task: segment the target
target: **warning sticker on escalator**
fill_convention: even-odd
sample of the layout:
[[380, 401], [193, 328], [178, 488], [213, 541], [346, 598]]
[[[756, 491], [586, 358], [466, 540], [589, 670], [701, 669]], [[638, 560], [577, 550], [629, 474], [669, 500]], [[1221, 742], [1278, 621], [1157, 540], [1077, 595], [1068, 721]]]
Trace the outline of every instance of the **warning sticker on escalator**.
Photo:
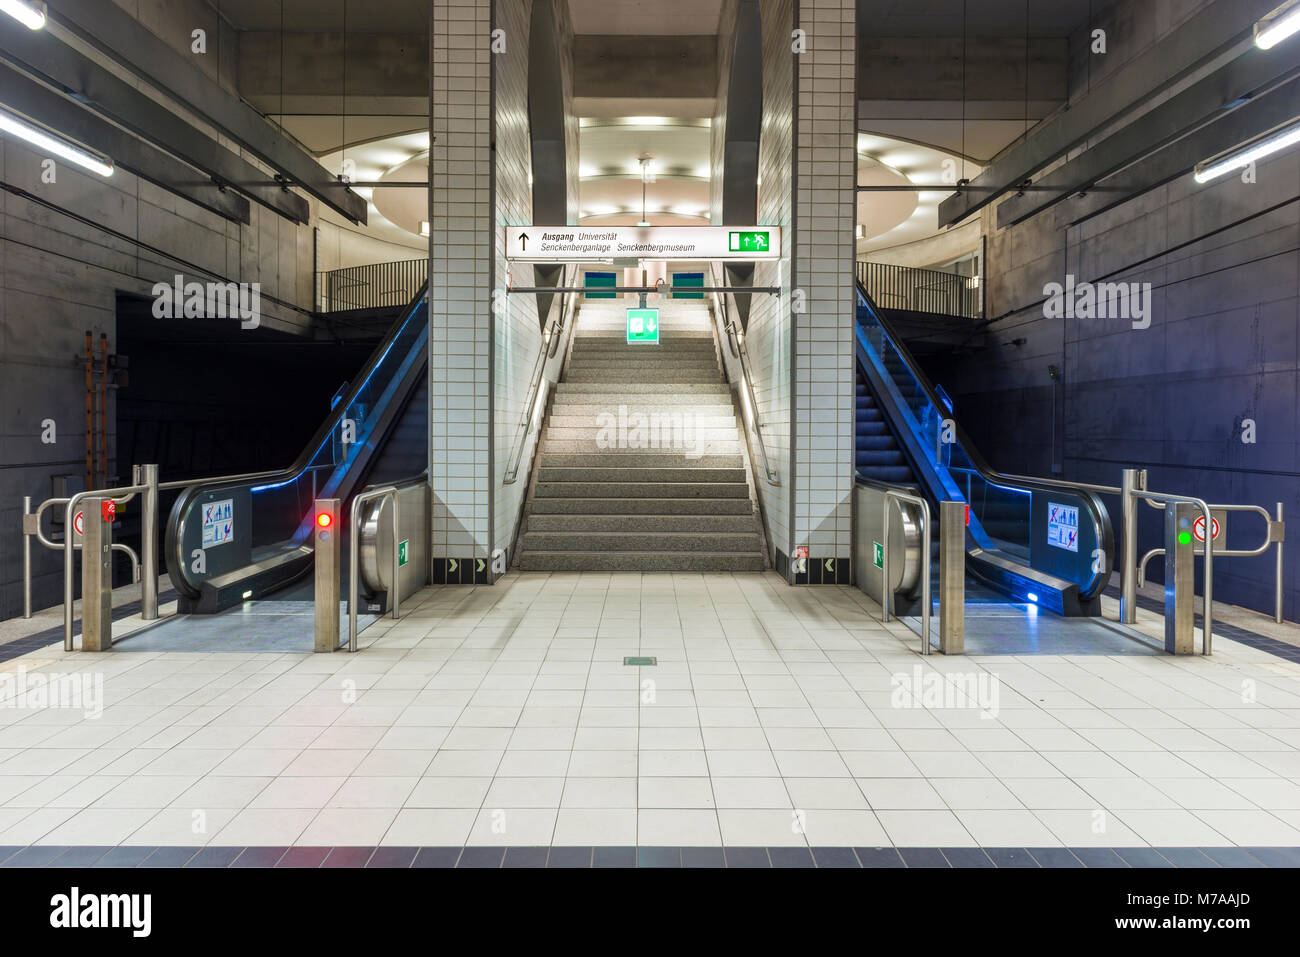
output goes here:
[[1049, 545], [1074, 552], [1078, 552], [1078, 508], [1049, 502], [1048, 510], [1047, 540]]
[[233, 499], [205, 503], [202, 507], [202, 543], [201, 547], [205, 549], [228, 542], [233, 538]]

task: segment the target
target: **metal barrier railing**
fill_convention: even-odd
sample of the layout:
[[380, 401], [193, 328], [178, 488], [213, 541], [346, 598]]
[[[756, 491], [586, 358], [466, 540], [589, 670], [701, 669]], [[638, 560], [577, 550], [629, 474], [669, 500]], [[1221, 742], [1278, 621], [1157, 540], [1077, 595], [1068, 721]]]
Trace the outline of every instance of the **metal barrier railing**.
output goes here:
[[[73, 495], [66, 501], [65, 512], [63, 552], [64, 558], [64, 651], [74, 651], [73, 638], [74, 606], [74, 576], [75, 534], [69, 534], [68, 530], [73, 529], [77, 507], [82, 501], [93, 498], [111, 498], [116, 502], [129, 502], [135, 495], [150, 492], [151, 485], [135, 485], [101, 490], [88, 490]], [[156, 563], [157, 535], [142, 541], [142, 549], [147, 553], [152, 550]], [[154, 579], [152, 617], [157, 617], [156, 598], [156, 578]], [[144, 612], [145, 590], [142, 584], [142, 612]], [[156, 492], [156, 481], [152, 488]]]
[[391, 562], [390, 607], [391, 618], [395, 620], [400, 617], [400, 531], [398, 493], [399, 489], [394, 484], [365, 490], [353, 499], [350, 519], [351, 527], [349, 550], [349, 594], [348, 599], [349, 631], [348, 652], [357, 652], [359, 585], [359, 555], [363, 513], [363, 506], [375, 500], [391, 502], [391, 523], [393, 542], [393, 550]]
[[[77, 508], [83, 501], [93, 498], [111, 498], [117, 506], [126, 505], [138, 495], [142, 496], [141, 555], [123, 543], [112, 543], [112, 550], [125, 553], [131, 561], [133, 582], [141, 585], [141, 616], [145, 621], [158, 618], [157, 497], [159, 491], [157, 465], [133, 466], [133, 485], [118, 488], [86, 490], [69, 497], [56, 497], [45, 500], [32, 512], [30, 496], [24, 496], [22, 525], [23, 545], [23, 618], [32, 618], [31, 597], [32, 583], [31, 541], [34, 537], [41, 546], [63, 553], [64, 577], [64, 650], [73, 651], [74, 589], [74, 554], [84, 546], [77, 539], [76, 524]], [[63, 542], [56, 542], [46, 537], [42, 525], [44, 511], [57, 506], [64, 507]]]
[[922, 497], [893, 489], [884, 491], [882, 523], [882, 535], [885, 545], [882, 551], [882, 582], [880, 602], [882, 610], [882, 622], [891, 621], [892, 589], [890, 574], [889, 550], [890, 505], [892, 499], [916, 506], [920, 516], [922, 542], [921, 557], [922, 613], [922, 641], [921, 654], [930, 655], [931, 590], [930, 571], [931, 549], [931, 516], [928, 502]]
[[427, 274], [427, 259], [412, 259], [336, 269], [319, 274], [321, 278], [321, 312], [326, 313], [406, 304], [414, 298], [424, 284]]
[[983, 318], [983, 308], [980, 278], [935, 270], [916, 268], [884, 263], [857, 261], [856, 266], [856, 277], [874, 301], [887, 308], [955, 316], [971, 319]]
[[737, 321], [731, 317], [726, 299], [727, 291], [735, 295], [747, 292], [743, 287], [736, 287], [718, 294], [716, 290], [724, 285], [714, 274], [719, 265], [715, 263], [709, 266], [716, 285], [713, 295], [716, 306], [715, 316], [727, 338], [729, 351], [740, 363], [742, 393], [751, 416], [752, 426], [750, 430], [754, 436], [762, 463], [764, 476], [769, 485], [780, 486], [780, 474], [771, 467], [763, 435], [760, 407], [753, 387], [751, 365]]
[[[546, 363], [556, 352], [571, 317], [576, 310], [579, 295], [571, 292], [560, 292], [552, 306], [552, 311], [555, 315], [543, 332], [542, 341], [532, 374], [526, 400], [516, 430], [513, 449], [502, 482], [507, 485], [515, 483], [518, 478], [528, 438], [539, 425], [540, 411], [537, 407], [543, 396]], [[562, 286], [576, 280], [578, 266], [565, 266]]]
[[[1276, 520], [1264, 507], [1253, 505], [1233, 505], [1213, 504], [1209, 506], [1212, 512], [1253, 512], [1263, 516], [1266, 526], [1264, 542], [1252, 549], [1215, 549], [1216, 558], [1239, 557], [1254, 557], [1264, 554], [1272, 546], [1276, 546], [1275, 583], [1274, 596], [1275, 605], [1274, 620], [1278, 623], [1283, 622], [1283, 550], [1284, 536], [1283, 503], [1279, 502], [1276, 506], [1277, 514]], [[1152, 558], [1165, 555], [1166, 549], [1162, 547], [1149, 550], [1138, 562], [1136, 574], [1138, 587], [1144, 587], [1146, 566]], [[1162, 507], [1146, 497], [1147, 504], [1154, 508]], [[1211, 524], [1208, 539], [1216, 538]]]

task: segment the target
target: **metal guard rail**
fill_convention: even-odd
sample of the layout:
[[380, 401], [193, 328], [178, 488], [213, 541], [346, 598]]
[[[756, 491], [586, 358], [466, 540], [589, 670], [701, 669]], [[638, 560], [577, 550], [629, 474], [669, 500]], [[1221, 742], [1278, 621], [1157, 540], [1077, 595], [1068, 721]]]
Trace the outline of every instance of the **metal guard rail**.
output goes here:
[[[527, 400], [516, 430], [515, 446], [503, 482], [506, 486], [517, 481], [527, 440], [535, 428], [536, 416], [536, 406], [545, 377], [546, 362], [554, 356], [568, 320], [573, 313], [579, 295], [571, 292], [560, 292], [552, 307], [558, 313], [543, 332], [543, 341], [531, 376]], [[564, 285], [571, 281], [576, 281], [578, 266], [565, 266]]]
[[73, 587], [75, 549], [72, 535], [67, 534], [66, 530], [74, 527], [75, 510], [82, 501], [92, 498], [112, 498], [116, 501], [128, 501], [136, 495], [149, 491], [149, 485], [134, 485], [102, 490], [89, 490], [77, 493], [67, 499], [65, 510], [65, 539], [63, 544], [64, 560], [64, 650], [69, 652], [73, 651], [74, 594]]
[[[756, 439], [766, 481], [771, 485], [780, 487], [780, 476], [771, 466], [762, 432], [760, 408], [753, 387], [747, 351], [741, 338], [735, 321], [731, 319], [726, 300], [727, 293], [714, 291], [712, 295], [718, 305], [719, 321], [726, 336], [730, 353], [740, 362], [742, 383], [753, 421], [751, 431]], [[742, 287], [728, 287], [733, 295], [742, 294], [747, 291]], [[717, 267], [715, 263], [710, 265], [711, 277]], [[714, 282], [723, 287], [719, 280], [714, 278]]]
[[886, 546], [882, 551], [882, 580], [880, 601], [882, 610], [882, 623], [891, 621], [892, 589], [890, 583], [889, 538], [890, 501], [901, 501], [917, 507], [920, 517], [922, 541], [921, 557], [922, 605], [922, 641], [921, 654], [930, 655], [931, 593], [930, 569], [931, 553], [931, 516], [928, 503], [923, 497], [891, 488], [884, 491], [885, 497], [882, 504], [882, 537]]

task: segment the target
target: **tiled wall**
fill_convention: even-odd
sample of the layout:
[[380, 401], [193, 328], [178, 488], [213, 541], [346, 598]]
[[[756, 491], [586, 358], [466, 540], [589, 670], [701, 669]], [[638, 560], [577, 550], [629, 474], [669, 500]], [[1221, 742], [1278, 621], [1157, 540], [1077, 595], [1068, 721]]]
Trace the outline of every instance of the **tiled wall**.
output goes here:
[[492, 262], [484, 253], [492, 248], [491, 129], [490, 0], [432, 0], [430, 124], [430, 446], [432, 497], [432, 551], [435, 581], [448, 559], [456, 559], [459, 571], [467, 560], [490, 559], [492, 484], [484, 480], [491, 474]]
[[[781, 226], [784, 236], [782, 260], [757, 264], [754, 285], [782, 287], [782, 296], [754, 296], [746, 336], [760, 427], [771, 468], [777, 475], [780, 485], [769, 484], [762, 473], [761, 460], [754, 462], [755, 480], [764, 509], [769, 546], [777, 552], [777, 564], [790, 553], [790, 542], [792, 329], [789, 294], [791, 270], [790, 228], [793, 221], [793, 109], [794, 59], [789, 40], [793, 24], [793, 0], [763, 0], [760, 7], [763, 41], [763, 119], [759, 147], [758, 224]], [[720, 82], [725, 84], [727, 73], [723, 73]]]
[[[536, 298], [532, 295], [498, 295], [494, 316], [494, 371], [493, 396], [495, 501], [493, 507], [494, 550], [510, 548], [521, 505], [528, 488], [528, 468], [537, 433], [526, 433], [520, 426], [541, 344]], [[529, 182], [531, 159], [528, 108], [528, 39], [532, 0], [496, 0], [496, 28], [505, 31], [506, 51], [491, 57], [495, 75], [496, 203], [493, 234], [498, 288], [505, 289], [505, 277], [512, 267], [505, 259], [503, 226], [532, 223], [531, 188]], [[525, 263], [514, 266], [524, 284], [531, 284], [533, 270]], [[506, 485], [505, 478], [517, 459], [521, 463], [515, 481]]]
[[[533, 0], [435, 0], [432, 40], [431, 155], [431, 450], [434, 580], [466, 583], [491, 581], [494, 554], [508, 562], [538, 434], [520, 428], [543, 342], [535, 296], [506, 294], [509, 282], [532, 284], [531, 267], [506, 262], [503, 226], [532, 223], [531, 154], [528, 114], [528, 39]], [[566, 4], [557, 1], [555, 11], [566, 100], [572, 101], [572, 25]], [[578, 119], [570, 108], [567, 139], [570, 220], [577, 217]], [[492, 29], [500, 30], [505, 50], [491, 53]], [[545, 372], [553, 380], [558, 364], [551, 362]]]
[[[810, 561], [837, 560], [846, 574], [852, 550], [852, 512], [854, 418], [854, 310], [853, 263], [856, 187], [855, 87], [856, 83], [856, 0], [800, 0], [797, 26], [806, 33], [806, 50], [797, 57], [797, 221], [793, 285], [806, 295], [806, 311], [795, 315], [794, 482], [793, 546], [808, 546]], [[810, 580], [820, 580], [820, 570]]]

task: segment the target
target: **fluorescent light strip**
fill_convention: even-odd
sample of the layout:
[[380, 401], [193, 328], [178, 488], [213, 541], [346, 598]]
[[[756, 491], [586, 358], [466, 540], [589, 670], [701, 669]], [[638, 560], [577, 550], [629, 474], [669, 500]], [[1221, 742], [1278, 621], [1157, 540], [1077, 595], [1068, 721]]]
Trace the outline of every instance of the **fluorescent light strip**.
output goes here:
[[1255, 162], [1281, 150], [1300, 142], [1300, 122], [1294, 122], [1259, 141], [1241, 147], [1218, 159], [1206, 160], [1196, 166], [1194, 174], [1195, 181], [1202, 184], [1233, 171], [1246, 168]]
[[18, 137], [39, 148], [102, 176], [111, 176], [114, 170], [111, 160], [88, 151], [56, 136], [19, 118], [10, 112], [0, 109], [0, 130]]
[[0, 12], [4, 12], [32, 30], [42, 29], [46, 23], [46, 6], [44, 2], [24, 2], [24, 0], [0, 0]]
[[1254, 29], [1255, 45], [1261, 49], [1268, 50], [1300, 31], [1300, 1], [1292, 1], [1279, 7], [1255, 24]]

